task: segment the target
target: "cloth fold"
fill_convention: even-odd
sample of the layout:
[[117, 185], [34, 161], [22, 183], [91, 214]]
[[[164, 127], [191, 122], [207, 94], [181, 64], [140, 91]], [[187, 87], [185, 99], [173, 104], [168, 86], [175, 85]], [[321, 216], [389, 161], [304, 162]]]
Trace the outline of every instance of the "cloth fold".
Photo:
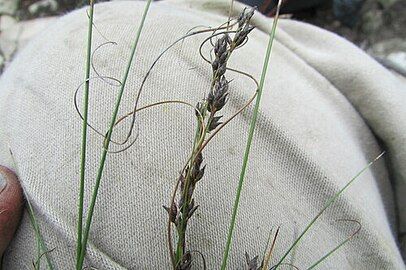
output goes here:
[[[244, 253], [261, 255], [271, 226], [282, 226], [273, 257], [277, 260], [292, 243], [295, 237], [321, 209], [326, 201], [371, 160], [385, 149], [388, 154], [361, 176], [319, 220], [286, 262], [303, 268], [311, 265], [354, 231], [353, 223], [335, 222], [340, 219], [355, 219], [363, 225], [360, 233], [324, 262], [320, 269], [405, 269], [398, 244], [398, 233], [404, 231], [405, 215], [402, 202], [405, 192], [405, 136], [406, 132], [405, 85], [355, 46], [331, 33], [306, 24], [281, 19], [273, 50], [239, 212], [229, 263], [229, 269], [242, 269], [245, 265]], [[81, 122], [73, 105], [74, 91], [83, 82], [87, 29], [86, 9], [80, 9], [60, 18], [25, 47], [0, 78], [0, 163], [16, 169], [28, 199], [32, 202], [48, 248], [53, 249], [50, 256], [57, 269], [72, 269], [74, 264], [81, 133]], [[97, 203], [85, 265], [100, 269], [167, 269], [170, 265], [166, 239], [167, 214], [161, 207], [168, 203], [179, 171], [187, 158], [195, 128], [194, 112], [178, 105], [166, 105], [139, 113], [137, 123], [138, 139], [132, 148], [120, 154], [109, 154]], [[203, 252], [209, 269], [217, 269], [220, 265], [252, 110], [251, 106], [219, 134], [204, 152], [206, 172], [196, 191], [196, 202], [200, 207], [188, 230], [189, 249]], [[136, 91], [149, 67], [163, 49], [194, 26], [202, 25], [215, 27], [227, 20], [229, 1], [201, 1], [169, 0], [152, 4], [130, 74], [119, 115], [123, 115], [132, 109]], [[207, 35], [190, 38], [164, 55], [150, 75], [141, 98], [141, 106], [168, 99], [179, 99], [195, 104], [210, 88], [211, 67], [199, 57], [198, 48]], [[94, 54], [94, 64], [100, 74], [117, 78], [122, 76], [145, 3], [120, 1], [95, 5], [95, 24], [103, 36], [95, 32], [93, 49], [110, 39], [118, 44], [104, 46]], [[230, 58], [230, 65], [259, 78], [272, 20], [256, 13], [253, 22], [258, 28], [251, 33], [248, 43]], [[36, 240], [26, 214], [17, 234], [5, 257], [5, 269], [25, 269], [35, 257]], [[90, 122], [100, 130], [105, 130], [108, 125], [117, 89], [96, 78], [90, 82]], [[255, 86], [248, 79], [228, 71], [226, 75], [231, 81], [229, 102], [223, 109], [226, 118], [240, 108], [254, 94]], [[104, 138], [90, 132], [88, 144], [85, 209], [89, 202]], [[125, 122], [113, 134], [118, 141], [125, 137], [129, 123]], [[194, 263], [196, 269], [201, 269], [202, 259], [196, 256]], [[244, 6], [235, 2], [233, 14], [237, 14]], [[13, 151], [14, 161], [8, 154], [9, 147]], [[211, 48], [205, 47], [203, 51], [208, 56]]]

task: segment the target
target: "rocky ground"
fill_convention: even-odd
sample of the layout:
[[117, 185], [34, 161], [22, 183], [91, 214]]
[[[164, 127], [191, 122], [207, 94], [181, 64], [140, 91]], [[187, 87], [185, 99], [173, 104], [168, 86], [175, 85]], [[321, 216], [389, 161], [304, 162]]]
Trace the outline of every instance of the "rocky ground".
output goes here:
[[406, 0], [366, 0], [363, 5], [356, 19], [355, 25], [351, 28], [346, 26], [335, 18], [332, 11], [331, 2], [312, 10], [304, 11], [303, 13], [293, 15], [298, 19], [303, 20], [329, 30], [335, 32], [356, 44], [387, 67], [406, 77]]
[[[339, 20], [333, 15], [332, 5], [331, 1], [326, 1], [320, 6], [291, 14], [293, 18], [311, 23], [337, 33], [343, 36], [356, 44], [389, 68], [406, 77], [406, 0], [365, 0], [361, 10], [355, 18], [355, 24], [351, 27], [345, 26], [345, 21]], [[23, 45], [16, 42], [17, 39], [28, 40], [34, 31], [27, 32], [24, 28], [24, 22], [34, 19], [63, 14], [73, 9], [83, 6], [88, 0], [0, 0], [0, 72], [7, 64], [13, 56], [18, 47]], [[39, 29], [46, 24], [47, 19], [41, 19], [34, 22], [34, 27]]]

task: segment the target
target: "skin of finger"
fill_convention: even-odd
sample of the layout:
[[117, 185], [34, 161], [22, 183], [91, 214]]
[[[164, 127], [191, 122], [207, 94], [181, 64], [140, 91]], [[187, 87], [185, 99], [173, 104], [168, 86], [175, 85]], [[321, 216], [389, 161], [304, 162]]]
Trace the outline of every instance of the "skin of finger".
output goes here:
[[5, 250], [12, 239], [15, 232], [17, 228], [21, 218], [23, 207], [23, 199], [22, 190], [18, 180], [16, 176], [12, 171], [7, 168], [0, 166], [0, 172], [5, 178], [7, 182], [6, 186], [0, 190], [0, 257]]

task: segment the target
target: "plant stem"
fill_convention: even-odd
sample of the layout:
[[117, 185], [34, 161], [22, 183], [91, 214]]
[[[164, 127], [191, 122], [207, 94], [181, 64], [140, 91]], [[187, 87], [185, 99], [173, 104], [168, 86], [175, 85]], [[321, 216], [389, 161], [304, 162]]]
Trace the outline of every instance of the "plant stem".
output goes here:
[[[26, 199], [27, 205], [27, 210], [30, 220], [31, 224], [33, 227], [37, 242], [38, 264], [38, 268], [40, 265], [41, 253], [45, 254], [47, 265], [49, 270], [53, 270], [54, 269], [49, 257], [47, 253], [48, 251], [45, 242], [41, 233], [40, 228], [35, 216], [35, 213], [32, 206], [28, 196], [27, 194], [23, 194]], [[16, 171], [19, 171], [13, 152], [9, 149], [10, 154], [15, 165]]]
[[27, 205], [27, 209], [31, 223], [34, 229], [35, 234], [37, 239], [38, 265], [38, 269], [40, 269], [40, 264], [41, 254], [45, 254], [46, 262], [47, 262], [47, 266], [49, 270], [53, 270], [54, 269], [47, 253], [47, 249], [41, 233], [40, 230], [39, 225], [35, 217], [35, 214], [32, 206], [27, 196], [26, 197]]
[[[269, 40], [267, 49], [264, 61], [259, 87], [257, 91], [258, 92], [251, 122], [245, 151], [237, 191], [233, 208], [232, 216], [228, 232], [226, 246], [224, 251], [222, 264], [221, 269], [224, 270], [226, 269], [229, 252], [236, 220], [237, 213], [239, 205], [241, 193], [245, 177], [247, 167], [248, 163], [249, 155], [254, 133], [257, 118], [259, 110], [260, 102], [262, 95], [265, 78], [269, 62], [272, 46], [275, 35], [278, 18], [278, 16], [275, 16], [273, 23], [272, 29], [269, 35]], [[279, 13], [279, 9], [281, 0], [279, 0], [278, 9]]]
[[229, 29], [232, 13], [233, 8], [234, 4], [234, 0], [230, 0], [229, 12], [228, 13], [227, 29], [227, 30]]
[[271, 247], [266, 258], [264, 256], [264, 264], [262, 268], [262, 270], [267, 270], [268, 268], [269, 263], [271, 259], [272, 253], [274, 249], [276, 243], [276, 239], [277, 239], [279, 233], [280, 227], [277, 228], [277, 229], [271, 245]]
[[88, 212], [87, 216], [86, 225], [84, 232], [81, 251], [76, 267], [77, 270], [81, 270], [83, 266], [83, 263], [86, 251], [86, 248], [95, 205], [99, 187], [103, 172], [106, 159], [114, 125], [115, 124], [121, 101], [124, 91], [126, 83], [133, 60], [144, 23], [152, 0], [148, 0], [146, 4], [139, 28], [138, 29], [134, 43], [132, 49], [131, 55], [124, 75], [119, 93], [116, 102], [113, 114], [111, 119], [110, 126], [105, 138], [99, 168], [97, 173], [96, 182], [92, 195], [91, 202]]
[[[190, 173], [196, 158], [199, 153], [201, 153], [201, 148], [205, 140], [206, 136], [209, 131], [210, 123], [212, 122], [215, 115], [216, 111], [212, 111], [207, 119], [207, 124], [203, 128], [199, 121], [193, 145], [192, 153], [189, 165], [189, 169], [186, 175], [185, 180], [185, 186], [183, 196], [185, 198], [185, 202], [182, 211], [182, 218], [180, 226], [178, 230], [178, 240], [175, 261], [177, 266], [181, 260], [185, 250], [186, 231], [187, 227], [186, 213], [192, 198], [188, 196], [188, 191], [191, 180], [190, 177]], [[207, 110], [206, 103], [202, 113], [202, 120], [205, 121]], [[200, 131], [204, 128], [202, 133]], [[202, 134], [200, 137], [199, 134]]]
[[297, 245], [302, 238], [318, 219], [324, 212], [327, 208], [329, 208], [346, 189], [361, 175], [374, 163], [380, 158], [383, 156], [384, 152], [377, 157], [372, 161], [369, 163], [360, 171], [341, 189], [330, 198], [322, 209], [311, 221], [300, 235], [294, 242], [291, 246], [281, 258], [279, 261], [274, 267], [275, 270], [282, 264], [284, 260], [295, 246], [297, 246]]
[[81, 153], [80, 176], [79, 198], [78, 207], [77, 237], [76, 257], [78, 261], [82, 246], [83, 207], [84, 195], [85, 173], [86, 157], [87, 135], [88, 110], [89, 90], [89, 84], [91, 57], [92, 37], [93, 23], [94, 5], [94, 1], [90, 0], [89, 24], [88, 27], [87, 53], [86, 69], [85, 80], [85, 86], [83, 100], [84, 100], [83, 107], [83, 114], [82, 137]]
[[[203, 137], [199, 137], [200, 131], [203, 127], [199, 123], [196, 131], [195, 139], [193, 145], [192, 153], [189, 165], [189, 169], [185, 177], [185, 185], [183, 197], [185, 198], [184, 205], [181, 210], [182, 212], [182, 218], [180, 226], [178, 230], [178, 239], [176, 253], [175, 261], [175, 265], [178, 265], [182, 258], [184, 254], [186, 235], [187, 222], [186, 219], [186, 213], [189, 206], [189, 202], [191, 198], [188, 198], [187, 194], [190, 182], [191, 181], [190, 176], [191, 169], [196, 158], [196, 151], [198, 151], [205, 137], [206, 132], [205, 130], [202, 136]], [[203, 122], [205, 117], [205, 113], [203, 113]]]

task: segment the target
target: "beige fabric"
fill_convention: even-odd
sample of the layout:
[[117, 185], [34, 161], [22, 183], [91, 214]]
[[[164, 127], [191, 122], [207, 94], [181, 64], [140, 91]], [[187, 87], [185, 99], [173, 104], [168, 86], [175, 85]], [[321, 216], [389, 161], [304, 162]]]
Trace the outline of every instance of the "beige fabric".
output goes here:
[[[241, 204], [229, 265], [229, 269], [244, 269], [244, 251], [252, 255], [262, 254], [269, 231], [273, 226], [282, 226], [274, 255], [275, 261], [287, 249], [295, 237], [318, 212], [328, 198], [385, 148], [389, 153], [360, 178], [319, 220], [287, 262], [292, 262], [303, 270], [348, 236], [354, 229], [353, 225], [334, 221], [343, 218], [355, 219], [362, 223], [362, 232], [322, 265], [320, 269], [405, 269], [397, 244], [398, 231], [392, 182], [400, 199], [404, 193], [406, 114], [405, 110], [406, 88], [394, 76], [349, 43], [330, 33], [308, 25], [292, 21], [281, 21], [272, 57]], [[81, 122], [73, 107], [73, 95], [77, 86], [83, 81], [87, 26], [86, 11], [82, 9], [61, 18], [29, 44], [16, 58], [0, 79], [0, 164], [16, 167], [24, 189], [34, 206], [49, 248], [55, 248], [50, 256], [57, 269], [72, 269], [75, 254], [76, 212], [80, 156]], [[194, 131], [194, 114], [189, 108], [168, 105], [140, 113], [138, 121], [139, 138], [133, 148], [121, 154], [109, 154], [95, 213], [86, 264], [99, 269], [167, 269], [169, 265], [165, 230], [167, 217], [161, 205], [167, 204], [178, 173], [187, 157]], [[219, 269], [252, 109], [248, 109], [223, 131], [205, 152], [206, 174], [196, 192], [197, 203], [201, 206], [191, 224], [189, 235], [190, 248], [205, 253], [209, 269]], [[202, 10], [214, 10], [225, 15], [225, 3], [164, 1], [152, 5], [128, 83], [120, 115], [131, 110], [134, 95], [149, 65], [166, 46], [193, 27], [199, 25], [217, 26], [226, 20], [226, 16]], [[209, 88], [211, 69], [198, 56], [198, 46], [205, 36], [189, 39], [168, 53], [151, 74], [140, 102], [146, 104], [165, 99], [180, 99], [196, 103]], [[96, 5], [95, 24], [108, 39], [118, 42], [118, 46], [106, 46], [95, 54], [95, 63], [102, 74], [121, 78], [144, 5], [139, 2], [116, 2]], [[264, 53], [271, 20], [256, 14], [258, 29], [253, 31], [247, 45], [233, 56], [230, 64], [259, 77]], [[27, 269], [35, 255], [35, 241], [28, 217], [24, 216], [21, 226], [5, 257], [5, 269]], [[97, 79], [91, 82], [91, 122], [101, 130], [106, 130], [117, 90]], [[254, 91], [253, 83], [240, 76], [228, 72], [228, 79], [232, 79], [230, 101], [223, 110], [227, 117], [240, 108]], [[89, 138], [86, 205], [89, 200], [103, 140], [92, 132]], [[124, 126], [116, 129], [115, 138], [123, 138], [126, 130]], [[95, 32], [94, 47], [105, 40]], [[8, 154], [8, 148], [13, 149], [16, 165]], [[197, 258], [195, 269], [201, 269], [201, 259]]]
[[18, 22], [8, 17], [4, 17], [10, 20], [6, 23], [3, 22], [3, 16], [1, 19], [0, 29], [1, 33], [0, 38], [0, 47], [7, 61], [10, 61], [14, 55], [17, 51], [22, 49], [32, 38], [46, 27], [56, 19], [55, 17], [43, 18], [27, 21]]

